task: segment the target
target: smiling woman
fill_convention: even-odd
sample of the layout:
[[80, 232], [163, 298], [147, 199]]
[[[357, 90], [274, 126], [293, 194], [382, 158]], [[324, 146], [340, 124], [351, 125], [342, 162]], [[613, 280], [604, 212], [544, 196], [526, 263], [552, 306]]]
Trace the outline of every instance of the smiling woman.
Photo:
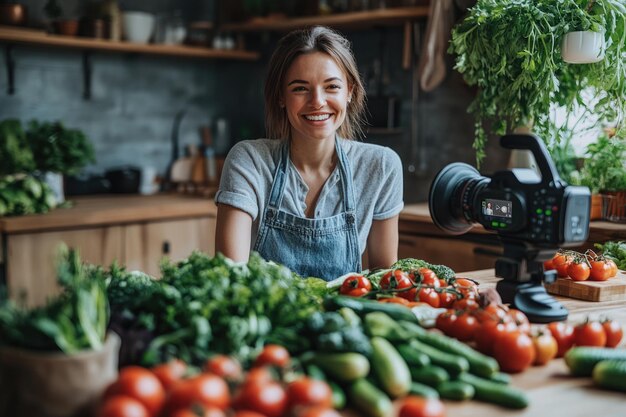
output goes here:
[[398, 236], [398, 215], [403, 207], [402, 192], [402, 168], [399, 156], [388, 148], [350, 140], [361, 135], [365, 104], [365, 92], [349, 42], [336, 32], [323, 26], [291, 32], [281, 40], [270, 61], [265, 87], [266, 128], [269, 139], [248, 140], [238, 143], [230, 152], [226, 160], [216, 201], [218, 205], [216, 250], [237, 261], [246, 261], [251, 250], [257, 251], [266, 259], [282, 263], [303, 276], [314, 276], [330, 280], [349, 272], [361, 271], [361, 257], [367, 245], [369, 267], [387, 267], [397, 260]]

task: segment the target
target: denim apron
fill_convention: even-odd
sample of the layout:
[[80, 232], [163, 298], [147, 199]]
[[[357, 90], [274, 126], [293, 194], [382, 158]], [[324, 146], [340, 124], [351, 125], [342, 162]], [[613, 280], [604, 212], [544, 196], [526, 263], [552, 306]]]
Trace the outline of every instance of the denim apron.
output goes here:
[[289, 144], [286, 140], [281, 149], [281, 158], [277, 167], [270, 193], [270, 197], [259, 226], [259, 230], [254, 249], [264, 258], [284, 265], [304, 277], [317, 277], [329, 281], [349, 272], [360, 272], [361, 262], [355, 213], [355, 203], [350, 165], [337, 137], [335, 144], [341, 178], [344, 212], [327, 218], [302, 218], [279, 209], [285, 190], [289, 157]]

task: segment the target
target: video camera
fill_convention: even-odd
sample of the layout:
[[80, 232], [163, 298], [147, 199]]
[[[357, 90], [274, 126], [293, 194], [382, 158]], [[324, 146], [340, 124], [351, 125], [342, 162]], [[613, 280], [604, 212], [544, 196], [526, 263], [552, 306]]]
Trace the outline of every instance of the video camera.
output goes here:
[[488, 229], [496, 231], [504, 247], [504, 256], [496, 261], [496, 276], [504, 278], [496, 287], [504, 302], [510, 303], [527, 314], [532, 322], [546, 322], [567, 319], [567, 310], [545, 292], [541, 282], [554, 282], [556, 275], [554, 271], [543, 271], [543, 261], [551, 257], [557, 248], [578, 245], [586, 241], [589, 227], [590, 193], [588, 187], [570, 186], [561, 180], [554, 164], [543, 142], [538, 137], [528, 134], [513, 134], [501, 137], [500, 146], [509, 149], [524, 149], [532, 152], [541, 176], [531, 169], [521, 168], [497, 172], [490, 177], [481, 176], [477, 170], [468, 164], [454, 163], [443, 168], [432, 182], [429, 195], [429, 206], [432, 219], [437, 226], [448, 233], [457, 235], [468, 232], [476, 222]]

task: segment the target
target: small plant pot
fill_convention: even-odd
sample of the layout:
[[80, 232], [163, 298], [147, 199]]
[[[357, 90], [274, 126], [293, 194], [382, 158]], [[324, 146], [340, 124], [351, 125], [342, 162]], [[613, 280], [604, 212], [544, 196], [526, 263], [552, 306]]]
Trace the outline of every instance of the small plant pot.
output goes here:
[[592, 194], [591, 201], [590, 220], [598, 220], [602, 219], [603, 215], [602, 213], [603, 209], [603, 196], [600, 194]]
[[595, 63], [604, 59], [605, 45], [604, 34], [600, 32], [584, 31], [568, 32], [563, 39], [561, 53], [563, 60], [568, 63], [579, 64]]
[[52, 191], [56, 201], [56, 204], [59, 205], [65, 202], [64, 181], [63, 174], [54, 172], [45, 172], [43, 176], [43, 181], [49, 186]]
[[607, 191], [603, 193], [603, 219], [611, 222], [622, 223], [626, 223], [626, 191], [614, 191], [616, 192]]
[[77, 36], [79, 28], [79, 21], [75, 19], [70, 19], [66, 20], [60, 20], [53, 22], [53, 26], [55, 33], [66, 36]]

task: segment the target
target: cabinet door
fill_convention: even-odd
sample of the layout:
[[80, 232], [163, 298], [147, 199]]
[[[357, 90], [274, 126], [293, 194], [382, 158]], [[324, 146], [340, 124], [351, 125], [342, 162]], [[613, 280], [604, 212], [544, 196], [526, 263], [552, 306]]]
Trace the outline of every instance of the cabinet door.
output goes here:
[[131, 225], [125, 227], [125, 263], [128, 270], [140, 270], [156, 277], [160, 276], [159, 264], [162, 257], [167, 256], [173, 261], [178, 261], [187, 257], [196, 249], [214, 256], [215, 250], [214, 242], [215, 238], [215, 218], [211, 217], [199, 218]]
[[123, 262], [122, 230], [120, 226], [107, 227], [79, 230], [10, 235], [7, 238], [7, 283], [12, 298], [17, 299], [24, 296], [27, 306], [43, 305], [48, 297], [59, 292], [56, 276], [56, 260], [59, 244], [64, 243], [69, 247], [78, 249], [82, 260], [89, 263], [108, 266], [115, 260]]
[[495, 262], [501, 249], [496, 246], [476, 243], [459, 239], [449, 239], [421, 236], [416, 236], [400, 234], [399, 253], [399, 259], [411, 257], [421, 259], [434, 264], [442, 264], [448, 266], [457, 272], [469, 271], [492, 268], [495, 266]]

